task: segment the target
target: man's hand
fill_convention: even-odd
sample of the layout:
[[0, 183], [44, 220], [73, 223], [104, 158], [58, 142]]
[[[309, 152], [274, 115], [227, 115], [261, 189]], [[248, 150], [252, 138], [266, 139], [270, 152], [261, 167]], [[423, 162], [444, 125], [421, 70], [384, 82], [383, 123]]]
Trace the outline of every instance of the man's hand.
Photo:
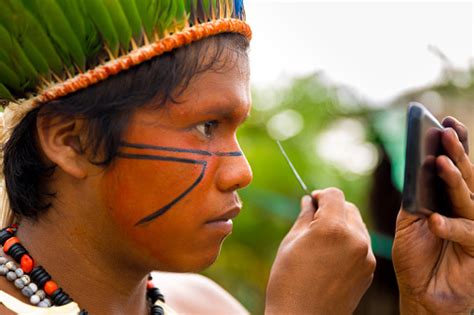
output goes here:
[[340, 190], [332, 188], [312, 193], [313, 197], [318, 201], [319, 207], [316, 211], [309, 196], [302, 198], [301, 213], [294, 225], [281, 244], [277, 256], [273, 265], [267, 289], [266, 306], [266, 314], [348, 314], [352, 313], [363, 295], [371, 283], [375, 266], [375, 258], [371, 248], [369, 235], [358, 210], [353, 204], [346, 202], [343, 194]]
[[393, 260], [400, 291], [400, 304], [402, 313], [411, 314], [469, 314], [474, 307], [474, 203], [472, 191], [474, 191], [474, 167], [468, 158], [467, 130], [463, 125], [453, 118], [448, 118], [443, 121], [443, 125], [448, 128], [442, 132], [442, 142], [447, 154], [436, 158], [436, 165], [438, 174], [445, 182], [454, 210], [454, 218], [445, 217], [437, 213], [433, 213], [427, 218], [421, 218], [401, 210], [398, 216], [393, 252]]

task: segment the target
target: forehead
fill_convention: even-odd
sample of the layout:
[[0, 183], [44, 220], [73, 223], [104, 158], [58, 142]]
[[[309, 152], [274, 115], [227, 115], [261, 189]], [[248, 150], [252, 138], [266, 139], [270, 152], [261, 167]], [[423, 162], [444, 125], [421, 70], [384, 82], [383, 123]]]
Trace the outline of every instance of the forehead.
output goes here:
[[237, 52], [227, 50], [227, 53], [235, 55], [229, 58], [225, 58], [225, 62], [219, 65], [219, 62], [214, 68], [198, 74], [192, 78], [185, 90], [179, 95], [175, 97], [176, 103], [168, 102], [165, 106], [166, 110], [172, 110], [191, 112], [198, 114], [206, 114], [206, 112], [215, 112], [221, 110], [227, 112], [231, 111], [235, 114], [242, 114], [246, 115], [250, 109], [250, 104], [249, 69], [248, 60], [245, 55], [240, 55], [236, 56]]

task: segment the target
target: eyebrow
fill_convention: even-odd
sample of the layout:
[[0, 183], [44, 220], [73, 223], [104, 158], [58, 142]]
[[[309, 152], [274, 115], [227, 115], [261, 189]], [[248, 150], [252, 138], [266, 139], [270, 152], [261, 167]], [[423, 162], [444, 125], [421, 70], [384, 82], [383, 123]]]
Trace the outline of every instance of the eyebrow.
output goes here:
[[[213, 115], [221, 117], [225, 119], [226, 120], [231, 120], [236, 118], [236, 117], [240, 118], [240, 116], [232, 105], [226, 105], [225, 108], [220, 107], [216, 108], [215, 107], [211, 108], [208, 110], [203, 112], [203, 114], [208, 115]], [[249, 118], [251, 111], [248, 111], [241, 121], [242, 123], [246, 121]]]

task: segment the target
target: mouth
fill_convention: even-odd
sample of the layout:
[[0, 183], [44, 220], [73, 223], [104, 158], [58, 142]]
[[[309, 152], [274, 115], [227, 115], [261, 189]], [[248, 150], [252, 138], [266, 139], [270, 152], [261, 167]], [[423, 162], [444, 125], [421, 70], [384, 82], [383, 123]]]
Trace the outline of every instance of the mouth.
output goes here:
[[236, 204], [231, 207], [231, 208], [227, 210], [221, 215], [217, 217], [206, 222], [206, 223], [210, 223], [224, 221], [224, 222], [227, 221], [234, 219], [236, 217], [237, 217], [241, 210], [241, 206]]
[[227, 210], [221, 215], [206, 222], [206, 226], [210, 227], [214, 229], [218, 230], [224, 234], [229, 234], [232, 232], [233, 224], [232, 218], [233, 220], [240, 213], [241, 209], [241, 205], [236, 204], [231, 207], [231, 208]]

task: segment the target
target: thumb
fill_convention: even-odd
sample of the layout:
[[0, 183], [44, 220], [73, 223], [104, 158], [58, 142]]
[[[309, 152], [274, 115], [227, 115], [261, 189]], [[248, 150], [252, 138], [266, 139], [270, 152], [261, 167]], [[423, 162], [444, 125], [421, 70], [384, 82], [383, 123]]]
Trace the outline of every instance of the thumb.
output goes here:
[[444, 239], [457, 243], [462, 246], [466, 253], [467, 253], [474, 258], [474, 221], [468, 219], [462, 218], [449, 218], [441, 215], [437, 213], [435, 213], [430, 216], [428, 221], [430, 230], [437, 236]]
[[293, 226], [293, 229], [300, 229], [306, 227], [312, 222], [314, 214], [316, 210], [314, 206], [313, 207], [312, 199], [309, 195], [305, 195], [301, 200], [301, 210]]

